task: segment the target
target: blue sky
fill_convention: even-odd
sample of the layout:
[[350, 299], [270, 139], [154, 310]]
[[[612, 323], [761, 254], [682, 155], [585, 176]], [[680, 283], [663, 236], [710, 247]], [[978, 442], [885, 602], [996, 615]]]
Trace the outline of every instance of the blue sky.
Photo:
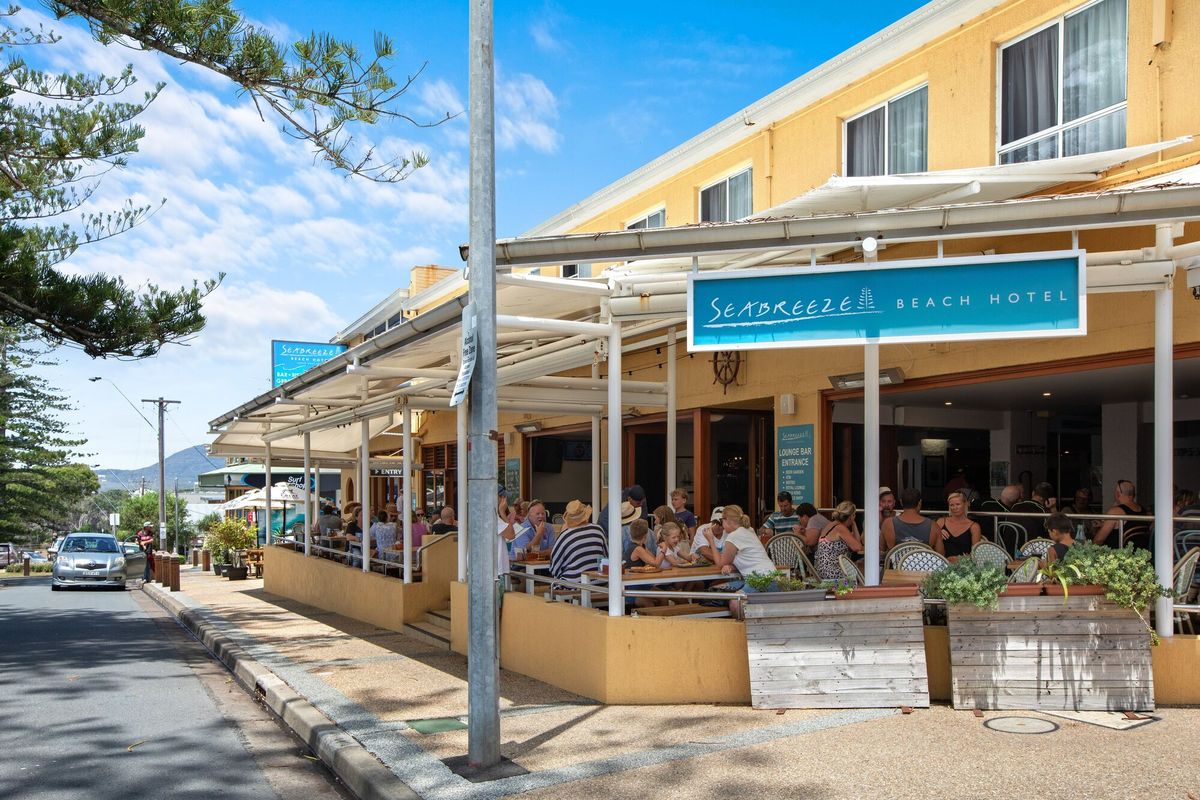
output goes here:
[[[121, 396], [178, 398], [167, 425], [167, 452], [208, 441], [206, 421], [270, 387], [270, 339], [325, 340], [406, 281], [412, 264], [461, 266], [456, 247], [467, 239], [467, 128], [465, 115], [428, 130], [395, 123], [358, 131], [384, 153], [423, 149], [433, 162], [401, 185], [374, 185], [333, 174], [301, 143], [282, 135], [275, 120], [260, 121], [251, 103], [220, 77], [124, 48], [96, 46], [72, 24], [49, 21], [65, 38], [39, 54], [51, 68], [115, 73], [128, 61], [147, 84], [161, 79], [169, 85], [141, 119], [149, 133], [127, 169], [104, 178], [96, 207], [116, 207], [126, 198], [165, 205], [143, 226], [114, 240], [81, 250], [70, 262], [74, 270], [119, 272], [130, 282], [173, 286], [225, 272], [228, 277], [206, 306], [210, 325], [186, 347], [170, 346], [157, 357], [139, 363], [95, 361], [65, 348], [44, 375], [76, 402], [71, 426], [88, 440], [89, 462], [116, 468], [141, 467], [157, 458], [154, 433]], [[516, 236], [920, 7], [918, 0], [875, 0], [856, 3], [851, 14], [835, 3], [497, 3], [495, 22], [497, 71], [497, 229], [500, 236]], [[400, 78], [429, 63], [399, 107], [425, 120], [464, 108], [467, 98], [468, 4], [440, 2], [255, 2], [236, 6], [289, 41], [320, 29], [369, 47], [373, 30], [393, 37], [395, 74]], [[20, 19], [45, 22], [40, 6], [29, 6]]]

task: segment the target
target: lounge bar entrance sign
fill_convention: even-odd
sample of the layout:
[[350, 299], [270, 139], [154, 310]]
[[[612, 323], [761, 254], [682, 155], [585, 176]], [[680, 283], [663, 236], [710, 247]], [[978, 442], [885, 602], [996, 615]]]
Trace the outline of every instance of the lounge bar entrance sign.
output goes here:
[[277, 387], [330, 359], [346, 351], [347, 347], [341, 344], [319, 343], [272, 340], [272, 386]]
[[763, 269], [690, 274], [688, 281], [688, 346], [691, 351], [745, 350], [864, 344], [1073, 336], [1086, 334], [1086, 298], [1085, 253], [1081, 249], [1057, 252], [779, 269]]
[[777, 431], [777, 480], [778, 490], [790, 492], [796, 505], [803, 502], [815, 503], [813, 471], [814, 425], [810, 424], [795, 425], [779, 427]]

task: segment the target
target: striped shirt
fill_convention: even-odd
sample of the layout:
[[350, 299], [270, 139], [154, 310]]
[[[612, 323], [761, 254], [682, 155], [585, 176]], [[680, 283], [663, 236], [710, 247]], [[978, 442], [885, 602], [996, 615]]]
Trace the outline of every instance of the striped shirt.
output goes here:
[[794, 512], [790, 515], [785, 515], [780, 512], [773, 512], [768, 519], [764, 522], [763, 527], [771, 530], [773, 534], [792, 533], [795, 525], [799, 524], [799, 516]]
[[565, 530], [559, 535], [553, 546], [551, 557], [550, 571], [553, 577], [562, 579], [575, 580], [584, 572], [597, 569], [599, 560], [608, 556], [607, 542], [604, 532], [598, 525], [589, 523], [577, 528]]

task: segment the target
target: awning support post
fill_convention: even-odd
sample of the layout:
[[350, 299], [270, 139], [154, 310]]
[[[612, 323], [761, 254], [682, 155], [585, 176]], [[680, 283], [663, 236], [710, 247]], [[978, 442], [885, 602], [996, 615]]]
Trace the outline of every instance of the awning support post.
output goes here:
[[879, 451], [879, 344], [869, 343], [864, 346], [864, 498], [863, 502], [864, 576], [868, 586], [878, 585], [880, 581], [879, 490]]
[[412, 583], [412, 564], [413, 560], [412, 543], [412, 501], [413, 497], [412, 476], [413, 463], [412, 452], [413, 443], [412, 434], [412, 409], [405, 405], [403, 412], [402, 463], [403, 473], [402, 477], [403, 563], [403, 583], [408, 584]]
[[370, 571], [370, 538], [369, 529], [370, 491], [369, 440], [370, 436], [369, 421], [364, 419], [361, 423], [360, 463], [360, 480], [361, 524], [362, 570], [365, 574]]
[[621, 519], [622, 456], [621, 451], [622, 427], [621, 389], [622, 353], [620, 324], [615, 322], [609, 336], [607, 359], [608, 365], [608, 438], [607, 446], [608, 482], [607, 502], [608, 506], [609, 572], [609, 616], [620, 616], [624, 615], [624, 601], [622, 579], [623, 541]]
[[457, 407], [456, 483], [457, 505], [456, 511], [457, 537], [457, 581], [464, 584], [467, 580], [467, 504], [468, 492], [467, 469], [467, 447], [468, 399], [464, 399]]
[[303, 437], [304, 467], [304, 552], [306, 556], [311, 556], [311, 529], [313, 518], [311, 514], [313, 493], [311, 489], [312, 474], [310, 433], [305, 433]]
[[671, 494], [677, 486], [677, 415], [676, 352], [676, 328], [670, 327], [667, 333], [667, 345], [666, 350], [667, 360], [666, 455], [666, 484], [667, 496], [663, 501], [666, 505], [671, 506]]
[[[1158, 582], [1165, 587], [1173, 586], [1174, 527], [1172, 521], [1174, 480], [1173, 471], [1174, 401], [1173, 378], [1173, 281], [1168, 281], [1167, 286], [1155, 290], [1154, 406], [1154, 561]], [[1160, 637], [1171, 637], [1174, 633], [1173, 597], [1159, 597], [1156, 602], [1156, 628]], [[1160, 258], [1165, 258], [1173, 243], [1173, 224], [1156, 224], [1156, 249]]]
[[[602, 456], [601, 435], [601, 417], [597, 415], [592, 415], [591, 421], [592, 458], [591, 469], [591, 503], [593, 507], [592, 522], [598, 523], [600, 512], [603, 506], [601, 499], [601, 460]], [[600, 376], [599, 364], [594, 361], [591, 370], [592, 377], [597, 380]]]
[[265, 506], [264, 510], [265, 522], [265, 544], [271, 544], [272, 502], [272, 490], [273, 486], [272, 467], [272, 459], [271, 446], [269, 442], [264, 442], [264, 469], [265, 491]]

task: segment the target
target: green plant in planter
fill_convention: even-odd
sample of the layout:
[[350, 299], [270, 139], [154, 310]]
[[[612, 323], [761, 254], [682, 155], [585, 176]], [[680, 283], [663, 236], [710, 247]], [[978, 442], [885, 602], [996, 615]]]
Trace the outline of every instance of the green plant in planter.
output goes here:
[[1069, 595], [1069, 586], [1073, 584], [1081, 584], [1083, 572], [1078, 565], [1061, 560], [1057, 560], [1046, 564], [1038, 570], [1039, 576], [1053, 582], [1057, 582], [1062, 586], [1065, 606]]
[[747, 585], [760, 592], [769, 591], [772, 584], [776, 584], [780, 579], [784, 577], [784, 573], [779, 570], [771, 570], [773, 571], [763, 573], [755, 572], [746, 575], [744, 579]]
[[998, 598], [1007, 583], [1004, 574], [992, 567], [981, 565], [964, 555], [947, 567], [929, 574], [922, 583], [922, 591], [925, 597], [945, 600], [948, 605], [968, 603], [984, 609], [995, 609], [998, 604]]
[[256, 544], [257, 540], [256, 532], [245, 522], [236, 518], [227, 518], [211, 526], [205, 536], [204, 548], [210, 551], [219, 563], [233, 563], [233, 556], [240, 550], [252, 547]]
[[1117, 605], [1134, 611], [1147, 627], [1153, 645], [1157, 645], [1159, 640], [1157, 633], [1150, 625], [1145, 613], [1158, 597], [1171, 596], [1171, 589], [1161, 586], [1158, 582], [1149, 551], [1128, 546], [1120, 550], [1091, 543], [1079, 543], [1069, 548], [1063, 562], [1074, 569], [1073, 573], [1079, 577], [1069, 582], [1081, 584], [1098, 584], [1106, 586], [1106, 597]]
[[775, 582], [781, 592], [799, 591], [809, 588], [807, 583], [804, 579], [796, 578], [781, 577]]

